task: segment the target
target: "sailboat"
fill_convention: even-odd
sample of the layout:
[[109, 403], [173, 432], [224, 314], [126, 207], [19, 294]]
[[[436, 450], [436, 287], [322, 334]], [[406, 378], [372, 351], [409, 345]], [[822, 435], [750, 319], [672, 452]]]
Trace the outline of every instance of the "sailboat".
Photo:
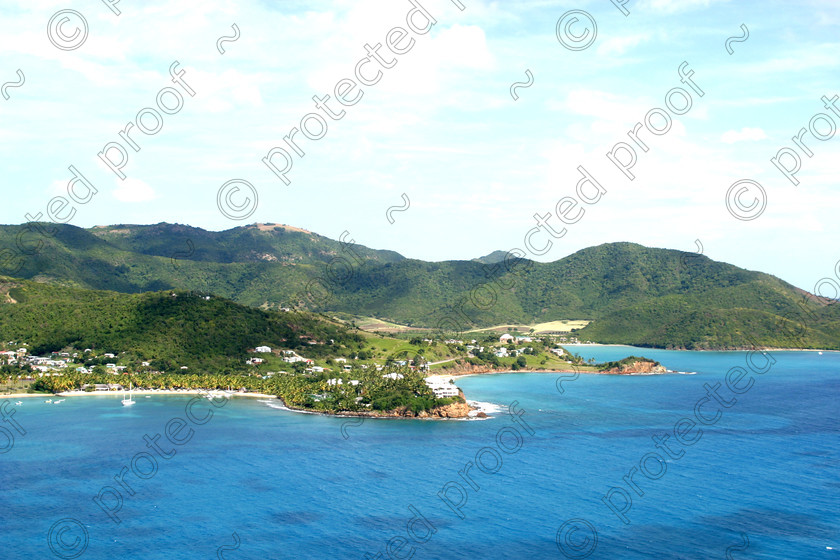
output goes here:
[[130, 383], [129, 397], [127, 400], [125, 397], [125, 391], [123, 391], [124, 393], [124, 397], [121, 402], [123, 406], [129, 406], [134, 405], [136, 401], [133, 401], [131, 397], [131, 392], [132, 388], [131, 381]]

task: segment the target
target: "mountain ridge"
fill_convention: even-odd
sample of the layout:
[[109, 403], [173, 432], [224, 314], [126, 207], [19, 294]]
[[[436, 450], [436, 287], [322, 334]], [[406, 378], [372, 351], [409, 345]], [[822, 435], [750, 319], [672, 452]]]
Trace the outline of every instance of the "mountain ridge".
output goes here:
[[[782, 346], [834, 348], [840, 344], [840, 315], [836, 307], [772, 275], [719, 262], [702, 255], [620, 241], [589, 247], [550, 263], [504, 258], [500, 250], [477, 259], [428, 262], [356, 244], [345, 232], [338, 241], [299, 228], [278, 224], [255, 224], [214, 232], [183, 225], [162, 223], [151, 225], [120, 224], [87, 229], [55, 224], [55, 236], [45, 240], [39, 252], [28, 256], [15, 273], [0, 268], [1, 274], [86, 288], [134, 293], [172, 289], [199, 290], [263, 309], [298, 308], [374, 317], [408, 326], [460, 331], [512, 322], [527, 324], [562, 319], [583, 319], [593, 321], [578, 334], [593, 341], [663, 347], [722, 348], [747, 346], [748, 338], [779, 347], [779, 329], [809, 317], [800, 340]], [[23, 226], [0, 226], [0, 249], [13, 247]]]

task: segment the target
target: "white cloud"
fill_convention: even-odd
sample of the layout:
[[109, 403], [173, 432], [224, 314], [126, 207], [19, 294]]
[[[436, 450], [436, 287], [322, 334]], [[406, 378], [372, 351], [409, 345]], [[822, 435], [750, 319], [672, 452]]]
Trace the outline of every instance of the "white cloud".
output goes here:
[[763, 129], [759, 128], [750, 128], [744, 127], [740, 131], [730, 130], [724, 133], [721, 137], [721, 141], [727, 144], [732, 144], [744, 141], [756, 141], [768, 138]]
[[628, 50], [642, 43], [650, 40], [650, 34], [638, 34], [630, 36], [614, 37], [610, 38], [600, 45], [597, 51], [599, 55], [606, 56], [615, 54], [619, 55], [624, 54]]
[[159, 197], [148, 184], [141, 180], [129, 177], [120, 183], [117, 188], [112, 193], [114, 197], [122, 202], [131, 203], [151, 201]]
[[708, 8], [714, 0], [645, 0], [639, 4], [640, 9], [669, 13], [673, 13], [687, 10], [695, 8]]

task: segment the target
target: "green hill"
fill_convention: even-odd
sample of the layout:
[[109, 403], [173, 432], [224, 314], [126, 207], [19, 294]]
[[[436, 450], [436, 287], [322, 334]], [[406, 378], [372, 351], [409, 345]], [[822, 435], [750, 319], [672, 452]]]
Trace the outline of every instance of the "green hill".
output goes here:
[[[77, 287], [133, 293], [171, 289], [184, 289], [211, 293], [248, 306], [266, 309], [292, 308], [336, 312], [372, 317], [409, 326], [465, 330], [507, 323], [530, 324], [561, 319], [583, 319], [593, 321], [577, 335], [591, 341], [663, 347], [710, 348], [744, 347], [754, 343], [770, 346], [840, 348], [840, 313], [837, 306], [817, 299], [775, 277], [694, 255], [683, 264], [683, 252], [624, 243], [612, 243], [589, 248], [549, 264], [524, 260], [508, 270], [499, 251], [472, 261], [426, 262], [329, 239], [310, 232], [273, 224], [253, 225], [217, 232], [168, 223], [146, 226], [122, 225], [86, 229], [50, 224], [55, 233], [37, 253], [7, 264], [0, 272], [14, 276]], [[0, 226], [0, 249], [14, 250], [23, 226]], [[31, 234], [27, 247], [34, 246], [37, 238]]]
[[249, 350], [261, 345], [304, 352], [310, 357], [350, 355], [363, 346], [364, 339], [343, 326], [331, 323], [309, 313], [266, 311], [238, 304], [218, 297], [182, 291], [131, 294], [70, 288], [0, 277], [0, 315], [0, 337], [4, 340], [26, 341], [35, 355], [70, 348], [81, 350], [89, 348], [98, 353], [126, 353], [126, 361], [153, 360], [153, 368], [171, 372], [185, 365], [192, 371], [218, 372], [244, 370]]

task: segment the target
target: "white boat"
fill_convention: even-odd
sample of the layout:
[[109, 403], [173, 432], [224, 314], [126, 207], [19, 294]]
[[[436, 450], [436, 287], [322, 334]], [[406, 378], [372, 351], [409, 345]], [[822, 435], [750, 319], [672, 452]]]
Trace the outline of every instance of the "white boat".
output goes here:
[[59, 399], [61, 400], [56, 400], [52, 403], [54, 404], [58, 404], [62, 403], [65, 399]]
[[134, 405], [136, 401], [133, 401], [131, 397], [131, 393], [132, 387], [130, 382], [129, 397], [127, 400], [125, 397], [125, 391], [123, 391], [124, 394], [121, 403], [124, 406], [129, 406]]
[[49, 400], [46, 400], [43, 402], [47, 403], [51, 403], [53, 402], [52, 399], [47, 399]]
[[22, 405], [22, 401], [18, 401], [14, 404], [16, 404], [16, 406], [20, 406]]

